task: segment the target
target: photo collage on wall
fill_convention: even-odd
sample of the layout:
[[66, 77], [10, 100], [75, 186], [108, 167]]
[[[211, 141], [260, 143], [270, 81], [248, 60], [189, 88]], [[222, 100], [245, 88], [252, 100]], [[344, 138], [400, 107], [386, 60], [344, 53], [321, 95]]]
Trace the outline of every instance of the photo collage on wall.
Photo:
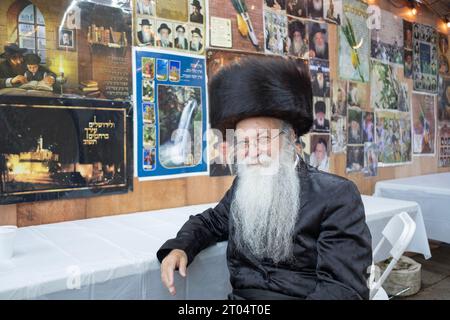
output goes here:
[[178, 54], [168, 54], [149, 49], [135, 49], [136, 97], [135, 105], [139, 107], [135, 117], [136, 151], [136, 169], [135, 174], [141, 179], [151, 180], [166, 177], [176, 177], [203, 174], [207, 173], [207, 164], [203, 153], [206, 148], [206, 142], [203, 138], [207, 126], [206, 97], [206, 73], [205, 59], [200, 56], [190, 56]]
[[205, 47], [205, 33], [206, 15], [204, 0], [133, 0], [134, 16], [133, 22], [134, 32], [134, 45], [140, 47], [155, 48], [200, 54], [204, 53]]
[[379, 166], [397, 165], [411, 162], [411, 91], [412, 83], [406, 78], [411, 77], [411, 58], [408, 54], [412, 47], [412, 24], [389, 12], [381, 10], [380, 28], [371, 30], [370, 96], [370, 104], [375, 113], [375, 141], [378, 152]]
[[[346, 89], [346, 98], [347, 110], [345, 119], [347, 124], [345, 131], [345, 139], [340, 138], [347, 143], [346, 150], [347, 155], [346, 170], [349, 173], [362, 172], [365, 167], [364, 161], [365, 157], [365, 144], [372, 144], [374, 141], [374, 115], [370, 108], [368, 97], [368, 85], [362, 82], [348, 81], [343, 81], [342, 79], [341, 84], [347, 84]], [[342, 85], [340, 90], [344, 90]]]
[[[333, 23], [337, 23], [342, 15], [342, 1], [330, 0], [326, 1], [320, 0], [289, 0], [285, 1], [269, 0], [264, 0], [264, 20], [265, 24], [264, 33], [264, 44], [265, 52], [269, 54], [287, 55], [303, 59], [320, 59], [329, 60], [328, 37], [328, 25], [324, 22]], [[329, 18], [325, 19], [326, 14]]]
[[413, 25], [413, 76], [414, 90], [424, 92], [436, 94], [437, 90], [438, 58], [438, 36], [437, 31], [433, 27], [421, 24], [415, 23]]

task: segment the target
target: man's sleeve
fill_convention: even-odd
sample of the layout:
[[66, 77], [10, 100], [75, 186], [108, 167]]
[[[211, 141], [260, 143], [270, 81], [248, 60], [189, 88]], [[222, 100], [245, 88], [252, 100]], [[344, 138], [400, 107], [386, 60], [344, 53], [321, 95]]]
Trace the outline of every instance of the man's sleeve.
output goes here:
[[369, 290], [367, 284], [368, 275], [367, 271], [372, 262], [371, 234], [366, 224], [364, 207], [359, 193], [354, 183], [347, 180], [330, 199], [324, 216], [322, 220], [321, 229], [317, 245], [318, 257], [316, 270], [318, 281], [316, 288], [307, 298], [324, 300], [339, 299], [369, 299]]
[[228, 240], [228, 217], [234, 189], [237, 178], [235, 178], [231, 187], [215, 208], [210, 208], [199, 214], [190, 216], [188, 221], [182, 227], [177, 234], [176, 238], [166, 241], [157, 253], [157, 257], [160, 262], [174, 249], [180, 249], [186, 252], [188, 259], [188, 265], [192, 262], [195, 257], [200, 251], [217, 242]]

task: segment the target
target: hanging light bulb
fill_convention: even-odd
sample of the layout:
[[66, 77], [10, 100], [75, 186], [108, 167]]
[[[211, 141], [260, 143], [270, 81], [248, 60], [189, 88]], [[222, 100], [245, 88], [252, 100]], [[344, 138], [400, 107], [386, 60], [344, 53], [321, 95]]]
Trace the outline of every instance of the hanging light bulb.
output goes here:
[[410, 1], [409, 7], [410, 5], [410, 11], [411, 15], [415, 16], [417, 15], [417, 11], [416, 4], [414, 0], [410, 0], [409, 3]]

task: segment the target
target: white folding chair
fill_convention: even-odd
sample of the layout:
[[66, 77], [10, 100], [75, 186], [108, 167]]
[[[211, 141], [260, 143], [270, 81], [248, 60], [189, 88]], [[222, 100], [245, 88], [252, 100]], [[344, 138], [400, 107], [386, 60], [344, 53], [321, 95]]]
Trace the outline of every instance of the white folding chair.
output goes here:
[[392, 270], [410, 243], [415, 232], [416, 226], [415, 222], [412, 219], [406, 212], [401, 212], [390, 219], [390, 220], [382, 232], [383, 237], [377, 245], [373, 252], [374, 260], [386, 240], [392, 247], [389, 252], [392, 258], [388, 266], [378, 280], [374, 280], [375, 274], [375, 268], [374, 261], [371, 267], [369, 282], [370, 294], [370, 300], [387, 300], [388, 298], [387, 294], [381, 286], [389, 275]]

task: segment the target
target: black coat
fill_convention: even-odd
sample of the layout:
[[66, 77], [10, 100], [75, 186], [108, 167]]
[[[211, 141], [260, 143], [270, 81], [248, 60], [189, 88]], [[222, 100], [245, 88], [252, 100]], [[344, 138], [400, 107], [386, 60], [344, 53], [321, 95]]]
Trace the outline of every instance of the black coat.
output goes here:
[[238, 253], [232, 235], [234, 231], [232, 217], [229, 212], [238, 177], [234, 180], [233, 184], [218, 205], [199, 214], [191, 216], [178, 233], [176, 238], [169, 240], [158, 250], [157, 255], [160, 262], [173, 249], [181, 249], [187, 253], [189, 265], [200, 251], [217, 242], [228, 240], [227, 259], [232, 289], [256, 288], [307, 299], [369, 299], [369, 290], [366, 284], [368, 276], [367, 271], [372, 261], [371, 235], [365, 221], [364, 207], [359, 193], [354, 183], [344, 178], [317, 170], [301, 160], [297, 169], [301, 183], [301, 207], [298, 221], [295, 228], [295, 243], [294, 247], [295, 263], [281, 263], [276, 267], [269, 258], [259, 261], [248, 251]]
[[27, 71], [26, 66], [25, 64], [22, 64], [18, 73], [15, 71], [7, 60], [5, 60], [0, 63], [0, 89], [5, 88], [6, 86], [6, 82], [8, 78], [13, 78], [18, 75], [23, 75]]

